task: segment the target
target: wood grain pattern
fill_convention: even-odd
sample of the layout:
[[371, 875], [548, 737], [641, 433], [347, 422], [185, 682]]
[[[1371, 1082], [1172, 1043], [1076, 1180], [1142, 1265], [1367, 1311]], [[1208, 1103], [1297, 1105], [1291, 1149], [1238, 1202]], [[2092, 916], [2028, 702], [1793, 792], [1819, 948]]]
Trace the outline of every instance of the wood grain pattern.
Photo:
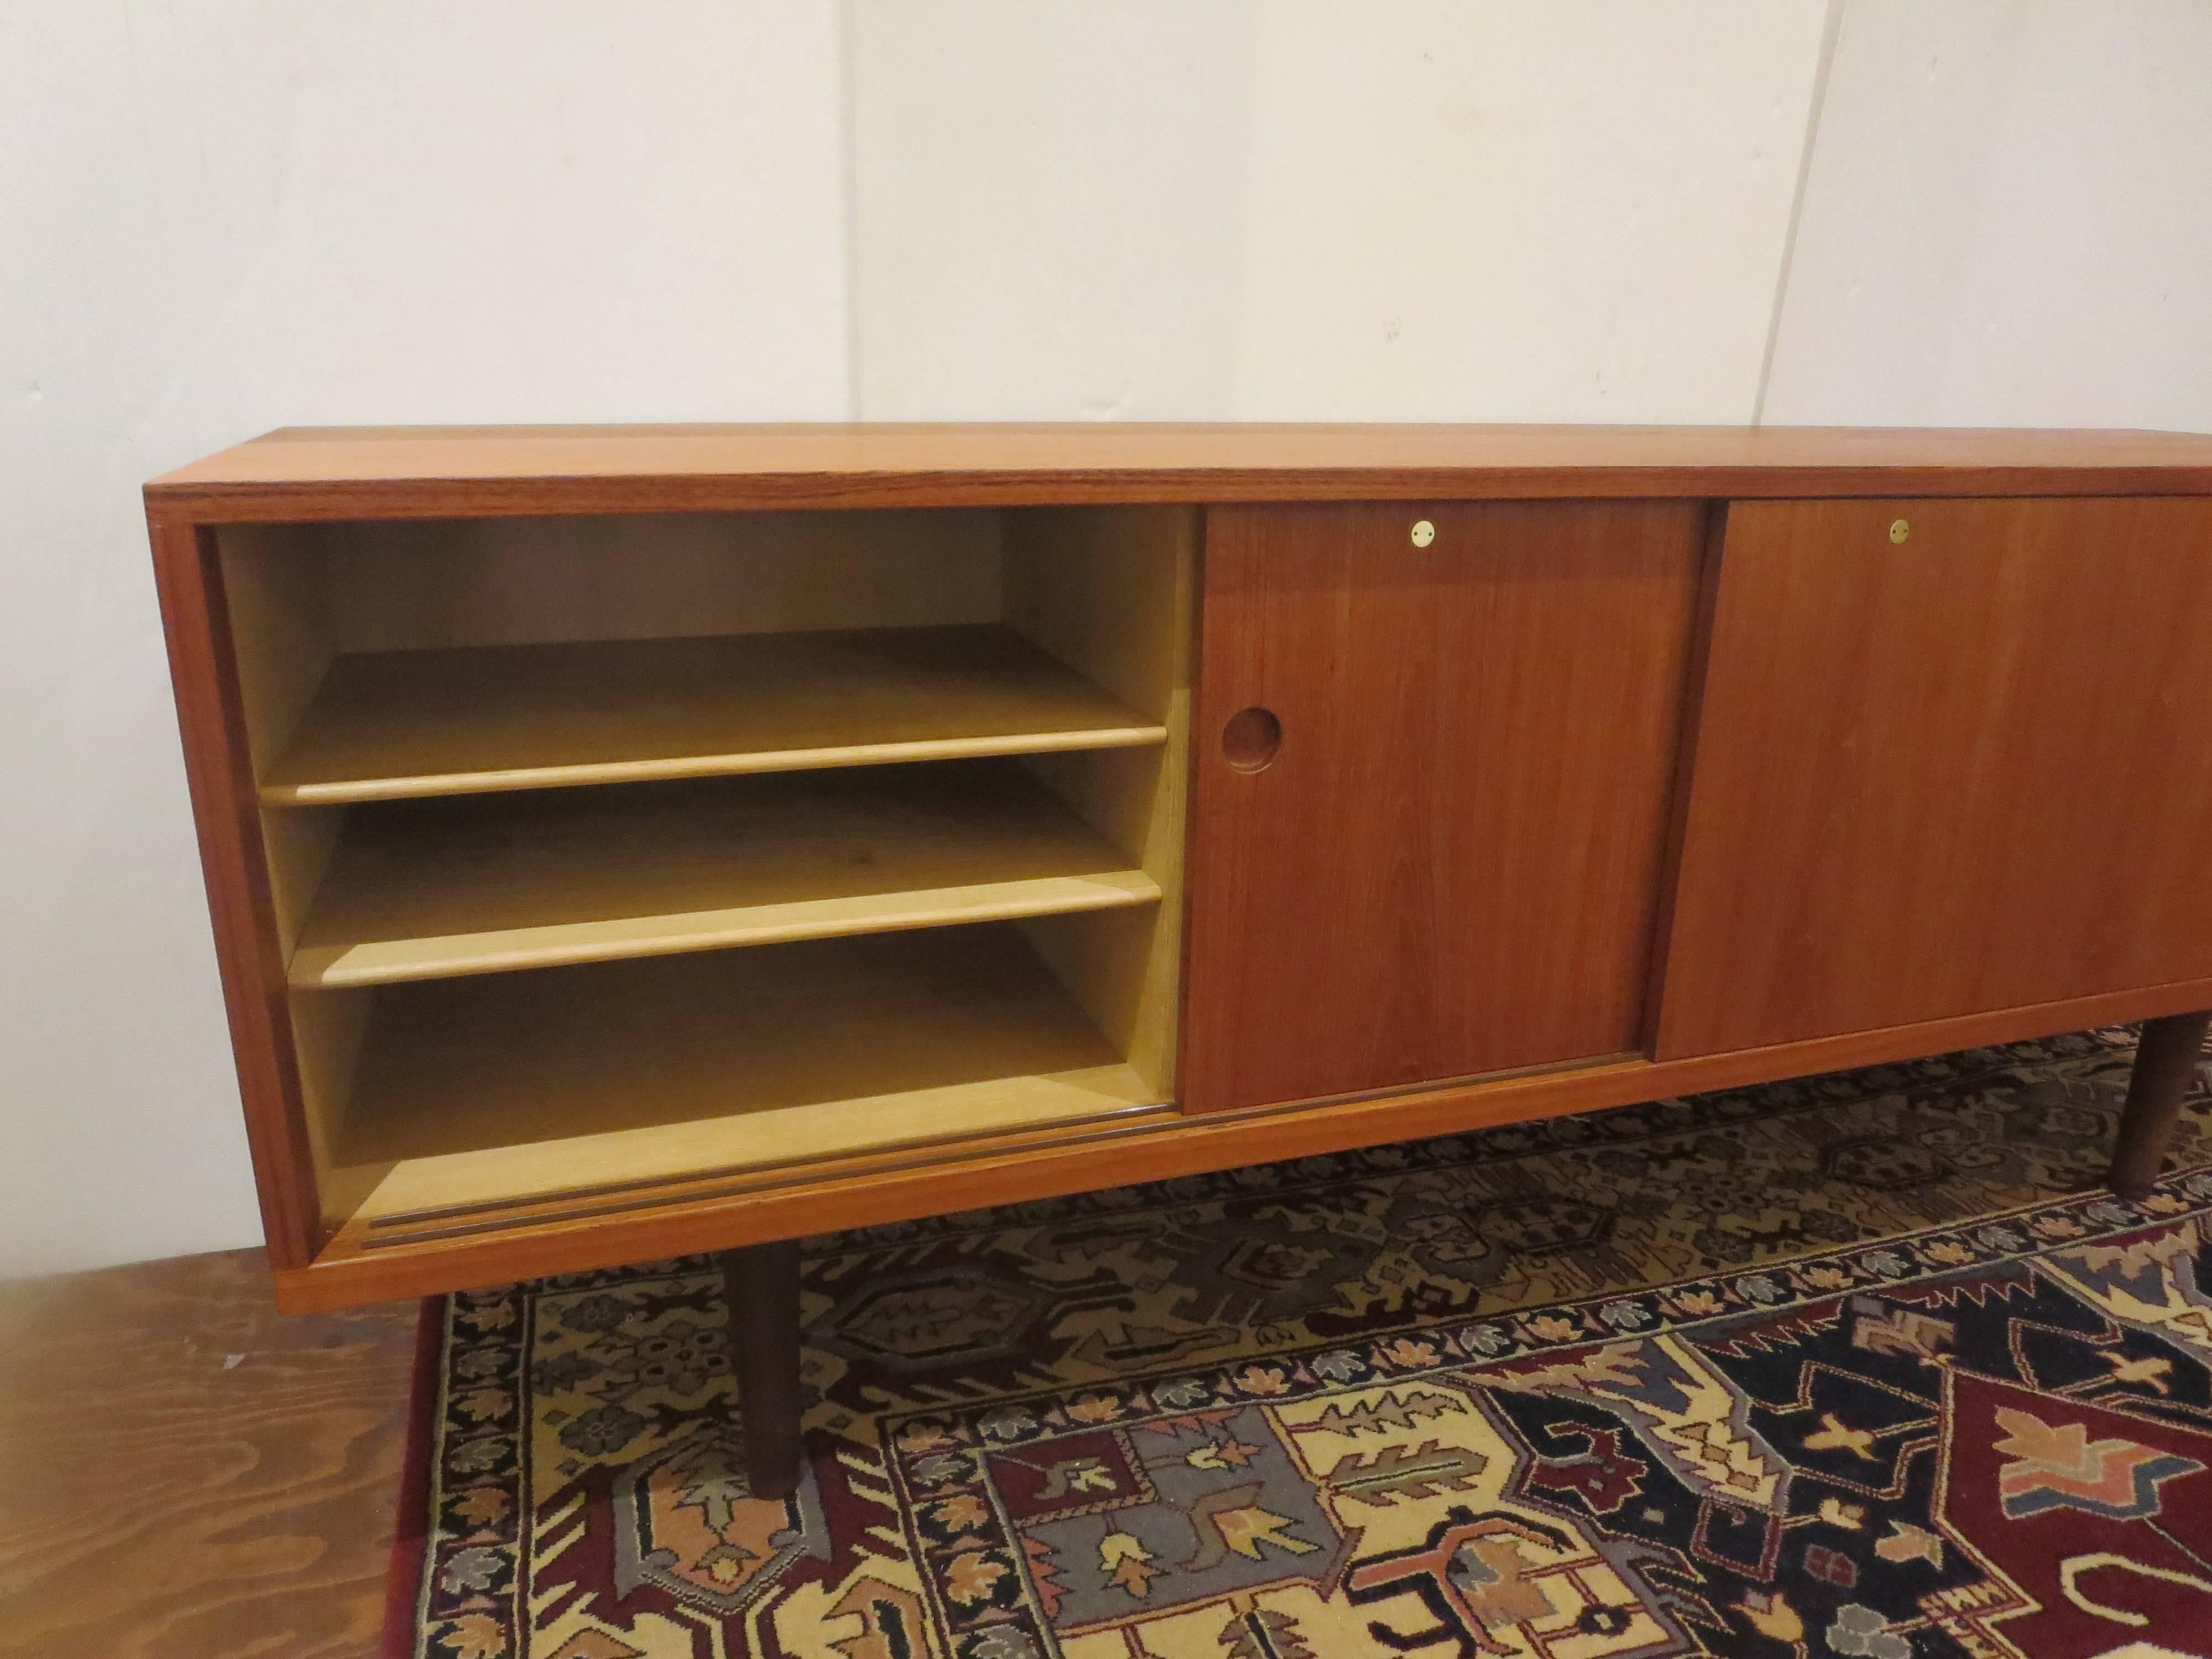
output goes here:
[[237, 1251], [0, 1285], [0, 1651], [138, 1659], [375, 1659], [404, 1444], [416, 1315], [415, 1304], [303, 1319], [278, 1318], [262, 1252]]
[[1013, 761], [909, 766], [393, 803], [357, 809], [289, 965], [296, 987], [365, 985], [1158, 902], [1159, 885]]
[[279, 762], [263, 777], [262, 798], [273, 803], [331, 803], [1164, 743], [1167, 732], [1007, 629], [989, 625], [641, 641], [608, 641], [351, 655], [338, 658]]
[[772, 948], [390, 986], [378, 990], [328, 1197], [336, 1218], [378, 1216], [755, 1162], [768, 1164], [950, 1133], [1014, 1127], [1148, 1104], [1155, 1098], [1009, 923], [973, 927], [815, 940]]
[[1665, 1057], [1735, 1049], [2212, 975], [2212, 768], [2205, 763], [2212, 702], [2212, 502], [2107, 500], [2033, 502], [1895, 501], [1738, 505], [1730, 509], [1657, 1053]]
[[364, 1223], [341, 1229], [313, 1267], [277, 1276], [280, 1306], [301, 1310], [573, 1271], [1077, 1192], [1675, 1097], [2212, 1006], [2212, 978], [2189, 982], [1668, 1062], [1631, 1056], [1404, 1091], [1188, 1116], [1132, 1114], [1127, 1123], [1077, 1122], [762, 1171], [757, 1177], [719, 1176], [622, 1194], [594, 1194], [477, 1216], [480, 1226], [380, 1248]]
[[221, 521], [749, 509], [764, 507], [1672, 496], [1698, 498], [1869, 495], [2186, 494], [2212, 492], [2212, 438], [2182, 434], [1756, 428], [1083, 423], [1070, 425], [286, 428], [196, 463], [149, 484], [149, 499], [170, 515]]
[[[1444, 504], [1419, 506], [1219, 509], [1209, 516], [1197, 737], [1183, 1104], [1191, 1112], [1297, 1099], [1624, 1051], [1637, 1048], [1705, 520], [1694, 504]], [[1280, 720], [1280, 750], [1263, 769], [1243, 770], [1220, 752], [1220, 733], [1239, 711], [1256, 705]], [[1425, 549], [1408, 538], [1417, 520], [1435, 526]]]
[[149, 533], [185, 764], [265, 1238], [273, 1264], [280, 1272], [306, 1266], [319, 1241], [313, 1148], [307, 1126], [283, 978], [281, 942], [265, 854], [218, 548], [211, 530], [157, 518], [149, 520]]

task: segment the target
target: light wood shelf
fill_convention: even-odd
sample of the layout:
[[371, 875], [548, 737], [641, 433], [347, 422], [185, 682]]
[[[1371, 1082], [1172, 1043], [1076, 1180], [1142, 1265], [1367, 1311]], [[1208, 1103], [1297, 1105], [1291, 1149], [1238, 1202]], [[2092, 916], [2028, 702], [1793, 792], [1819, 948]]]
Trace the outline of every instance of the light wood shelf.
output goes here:
[[1144, 717], [1005, 626], [988, 624], [348, 653], [335, 659], [260, 784], [262, 799], [274, 805], [331, 804], [589, 784], [1164, 744], [1167, 727]]
[[295, 987], [348, 987], [1158, 902], [1160, 886], [1015, 761], [996, 760], [399, 802], [355, 808], [289, 963]]
[[327, 1191], [339, 1218], [429, 1219], [440, 1211], [737, 1167], [830, 1158], [910, 1141], [1077, 1121], [1155, 1104], [1158, 1100], [1009, 923], [811, 941], [782, 946], [304, 995], [374, 999]]

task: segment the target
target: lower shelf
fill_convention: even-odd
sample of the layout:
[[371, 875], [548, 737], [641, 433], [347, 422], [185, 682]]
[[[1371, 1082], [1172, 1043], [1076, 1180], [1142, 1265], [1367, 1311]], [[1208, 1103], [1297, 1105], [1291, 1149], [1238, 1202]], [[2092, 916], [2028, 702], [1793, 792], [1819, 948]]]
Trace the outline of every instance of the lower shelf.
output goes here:
[[325, 1196], [331, 1218], [430, 1224], [442, 1212], [607, 1186], [847, 1155], [938, 1138], [1062, 1123], [1158, 1104], [1161, 1097], [1112, 1046], [1011, 923], [817, 940], [757, 949], [323, 993], [375, 998]]

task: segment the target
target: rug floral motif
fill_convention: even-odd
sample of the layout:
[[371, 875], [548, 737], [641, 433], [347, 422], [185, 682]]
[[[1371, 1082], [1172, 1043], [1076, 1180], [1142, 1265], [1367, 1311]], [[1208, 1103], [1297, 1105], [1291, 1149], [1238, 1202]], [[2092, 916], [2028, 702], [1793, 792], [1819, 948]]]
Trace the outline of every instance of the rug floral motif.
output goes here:
[[427, 1468], [420, 1540], [400, 1561], [391, 1651], [422, 1659], [1654, 1659], [1674, 1655], [2075, 1659], [2212, 1656], [2212, 1145], [2199, 1093], [2166, 1179], [2141, 1203], [2100, 1191], [2134, 1036], [2113, 1030], [811, 1239], [804, 1265], [808, 1470], [791, 1500], [754, 1498], [740, 1470], [719, 1275], [703, 1258], [556, 1279], [432, 1304], [416, 1425]]

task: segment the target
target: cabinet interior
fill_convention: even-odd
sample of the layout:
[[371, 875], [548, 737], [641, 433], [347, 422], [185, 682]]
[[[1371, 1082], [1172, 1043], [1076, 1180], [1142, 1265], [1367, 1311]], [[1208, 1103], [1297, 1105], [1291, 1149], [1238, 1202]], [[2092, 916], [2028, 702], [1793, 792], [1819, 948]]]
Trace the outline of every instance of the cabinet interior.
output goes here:
[[1174, 1099], [1195, 511], [1118, 507], [582, 517], [225, 527], [218, 536], [223, 586], [325, 1231], [370, 1227], [396, 1242], [476, 1212], [1160, 1108]]

